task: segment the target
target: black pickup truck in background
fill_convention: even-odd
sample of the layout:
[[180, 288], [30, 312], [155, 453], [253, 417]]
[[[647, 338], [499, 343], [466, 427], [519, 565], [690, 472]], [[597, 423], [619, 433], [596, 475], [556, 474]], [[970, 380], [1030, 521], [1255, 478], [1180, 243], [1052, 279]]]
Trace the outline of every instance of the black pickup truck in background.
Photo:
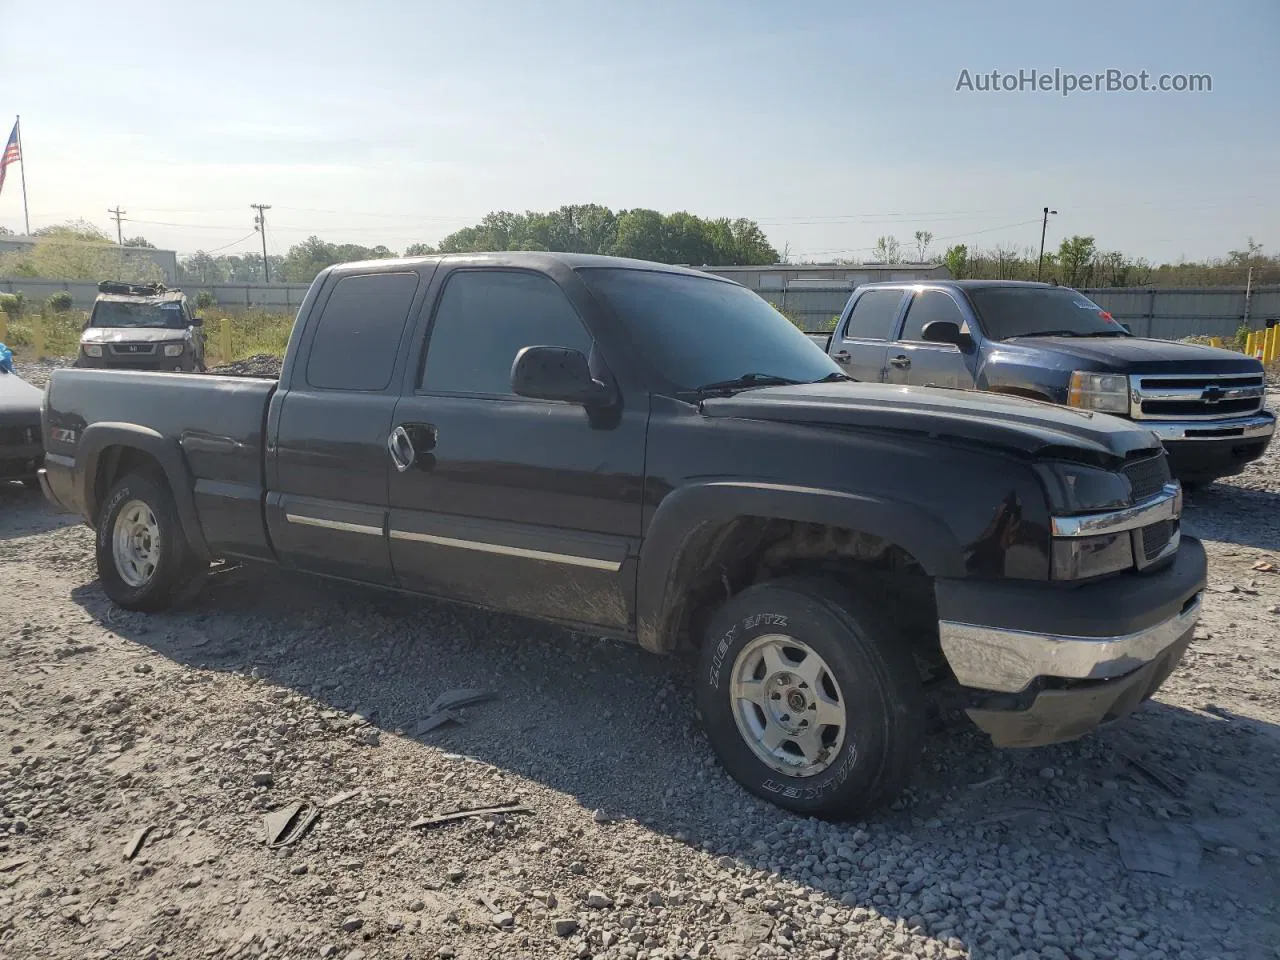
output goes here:
[[797, 812], [826, 817], [856, 816], [888, 801], [907, 781], [921, 746], [928, 683], [958, 684], [973, 720], [1001, 746], [1029, 746], [1072, 738], [1126, 714], [1157, 689], [1182, 656], [1197, 618], [1207, 565], [1201, 544], [1180, 532], [1181, 493], [1155, 435], [1120, 419], [1011, 397], [856, 383], [768, 304], [740, 285], [701, 272], [634, 261], [563, 254], [511, 253], [392, 260], [332, 267], [317, 276], [296, 319], [279, 381], [59, 369], [45, 394], [46, 495], [96, 528], [99, 577], [108, 596], [128, 609], [161, 610], [195, 593], [213, 558], [236, 558], [491, 608], [636, 642], [654, 653], [695, 648], [697, 712], [724, 767], [750, 791]]
[[1275, 415], [1264, 408], [1266, 389], [1262, 363], [1238, 353], [1205, 346], [1134, 337], [1098, 305], [1071, 288], [1015, 281], [932, 281], [860, 285], [851, 296], [832, 335], [812, 335], [849, 375], [861, 381], [968, 389], [1015, 395], [1121, 416], [1157, 434], [1168, 452], [1174, 474], [1190, 487], [1235, 474], [1263, 454], [1275, 430]]

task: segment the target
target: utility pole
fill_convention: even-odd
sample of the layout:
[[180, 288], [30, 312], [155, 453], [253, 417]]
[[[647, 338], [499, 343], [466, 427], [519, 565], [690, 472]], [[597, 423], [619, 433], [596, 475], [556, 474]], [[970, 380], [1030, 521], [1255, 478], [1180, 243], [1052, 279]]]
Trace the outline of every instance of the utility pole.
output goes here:
[[1051, 210], [1047, 206], [1043, 208], [1042, 233], [1040, 248], [1039, 260], [1037, 268], [1037, 283], [1041, 280], [1044, 253], [1045, 239], [1047, 228], [1047, 219], [1049, 215], [1057, 215], [1057, 210]]
[[112, 215], [117, 224], [118, 245], [123, 247], [122, 228], [122, 220], [126, 212], [118, 207], [113, 209], [108, 209], [108, 213]]
[[262, 239], [262, 246], [264, 265], [264, 277], [266, 283], [270, 283], [269, 263], [267, 254], [267, 250], [265, 230], [265, 211], [272, 208], [269, 204], [250, 204], [251, 208], [257, 210], [257, 214], [255, 217], [255, 231], [260, 232]]

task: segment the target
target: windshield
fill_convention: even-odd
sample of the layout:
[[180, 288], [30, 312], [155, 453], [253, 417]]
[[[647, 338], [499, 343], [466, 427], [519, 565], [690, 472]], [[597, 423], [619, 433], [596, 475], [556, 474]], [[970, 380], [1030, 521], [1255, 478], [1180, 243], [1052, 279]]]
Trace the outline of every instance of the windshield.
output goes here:
[[737, 379], [747, 374], [807, 383], [841, 374], [840, 368], [808, 337], [759, 296], [744, 287], [715, 279], [664, 272], [605, 268], [586, 268], [579, 272], [589, 287], [621, 317], [639, 353], [669, 381], [688, 390]]
[[1030, 336], [1127, 336], [1126, 332], [1110, 314], [1079, 292], [1063, 287], [978, 287], [967, 290], [987, 337], [998, 340]]
[[94, 308], [91, 325], [95, 327], [137, 327], [182, 329], [188, 325], [178, 302], [155, 303], [112, 301], [99, 301]]

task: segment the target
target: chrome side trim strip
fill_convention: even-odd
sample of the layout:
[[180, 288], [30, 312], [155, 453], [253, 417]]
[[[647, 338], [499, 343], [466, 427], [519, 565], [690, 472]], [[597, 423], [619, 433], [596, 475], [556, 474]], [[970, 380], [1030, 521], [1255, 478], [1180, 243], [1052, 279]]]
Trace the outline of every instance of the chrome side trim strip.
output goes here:
[[1198, 592], [1190, 604], [1179, 614], [1149, 628], [1125, 636], [1105, 637], [1083, 637], [1036, 633], [948, 621], [939, 621], [941, 647], [959, 682], [966, 687], [1008, 693], [1022, 692], [1038, 677], [1077, 679], [1106, 679], [1124, 675], [1148, 663], [1192, 629], [1200, 616], [1202, 595]]
[[378, 536], [382, 535], [384, 531], [381, 527], [372, 526], [286, 513], [286, 520], [291, 523], [302, 525], [347, 532]]
[[1164, 484], [1161, 492], [1131, 507], [1109, 512], [1078, 516], [1051, 518], [1051, 535], [1059, 537], [1079, 537], [1121, 532], [1136, 529], [1160, 521], [1177, 519], [1181, 512], [1181, 486], [1177, 481]]
[[393, 529], [389, 534], [393, 539], [429, 543], [437, 545], [526, 559], [540, 560], [613, 572], [621, 570], [621, 562], [510, 546]]

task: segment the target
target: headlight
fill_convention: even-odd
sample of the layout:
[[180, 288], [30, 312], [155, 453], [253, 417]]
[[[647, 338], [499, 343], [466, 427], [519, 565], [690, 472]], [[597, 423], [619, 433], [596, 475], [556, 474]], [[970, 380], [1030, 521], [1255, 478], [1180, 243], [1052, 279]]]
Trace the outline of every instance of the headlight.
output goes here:
[[83, 349], [86, 356], [97, 358], [102, 357], [103, 349], [100, 344], [83, 344]]
[[1074, 514], [1100, 512], [1128, 506], [1131, 498], [1131, 487], [1127, 478], [1120, 474], [1093, 467], [1061, 461], [1052, 461], [1036, 467], [1048, 491], [1054, 514]]
[[181, 355], [185, 348], [183, 343], [170, 343], [164, 345], [164, 356], [169, 357], [176, 357]]
[[1089, 537], [1056, 538], [1052, 541], [1051, 576], [1053, 580], [1072, 580], [1090, 578], [1127, 569], [1133, 566], [1133, 540], [1130, 530], [1118, 533]]
[[1092, 373], [1085, 371], [1074, 371], [1071, 375], [1068, 404], [1074, 407], [1109, 413], [1127, 413], [1129, 409], [1129, 397], [1128, 380], [1125, 375]]

